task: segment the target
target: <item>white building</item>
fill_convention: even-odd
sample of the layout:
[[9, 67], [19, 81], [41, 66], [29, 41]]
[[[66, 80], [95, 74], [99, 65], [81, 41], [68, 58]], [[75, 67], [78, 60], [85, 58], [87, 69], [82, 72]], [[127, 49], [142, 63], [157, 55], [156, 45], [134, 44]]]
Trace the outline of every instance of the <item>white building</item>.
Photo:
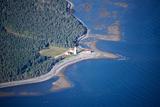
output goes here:
[[78, 48], [74, 47], [74, 50], [73, 54], [76, 55], [77, 53], [77, 49]]

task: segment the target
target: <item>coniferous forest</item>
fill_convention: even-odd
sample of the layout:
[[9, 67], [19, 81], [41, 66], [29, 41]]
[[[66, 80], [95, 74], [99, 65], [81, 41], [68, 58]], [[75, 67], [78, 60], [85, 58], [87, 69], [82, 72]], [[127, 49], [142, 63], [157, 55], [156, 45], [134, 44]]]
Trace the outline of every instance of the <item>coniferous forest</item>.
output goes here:
[[0, 37], [0, 83], [31, 78], [39, 76], [44, 74], [48, 72], [57, 61], [53, 58], [42, 56], [39, 53], [40, 50], [47, 48], [51, 45], [62, 47], [72, 47], [78, 44], [78, 37], [79, 37], [87, 32], [87, 28], [83, 26], [81, 22], [74, 17], [72, 11], [69, 10], [66, 0], [0, 0], [0, 15], [1, 13], [0, 22], [0, 32], [1, 30]]

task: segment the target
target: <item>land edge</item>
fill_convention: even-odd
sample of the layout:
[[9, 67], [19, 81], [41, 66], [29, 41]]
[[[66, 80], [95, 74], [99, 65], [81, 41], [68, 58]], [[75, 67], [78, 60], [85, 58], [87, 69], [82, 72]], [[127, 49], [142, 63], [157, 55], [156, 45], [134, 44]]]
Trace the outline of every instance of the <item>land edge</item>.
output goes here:
[[[64, 63], [61, 63], [61, 60], [60, 62], [55, 64], [51, 70], [47, 73], [38, 77], [28, 79], [24, 80], [12, 81], [10, 82], [0, 83], [0, 88], [12, 87], [22, 85], [37, 83], [43, 82], [48, 80], [54, 77], [55, 76], [59, 76], [60, 72], [64, 71], [67, 66], [71, 65], [84, 60], [93, 59], [107, 58], [108, 59], [120, 59], [122, 55], [114, 54], [107, 52], [96, 51], [94, 52], [93, 53], [88, 55], [87, 57], [86, 53], [84, 58], [84, 56], [82, 57], [77, 55], [76, 57], [71, 60]], [[88, 35], [90, 30], [89, 31], [88, 27], [83, 23], [84, 22], [75, 16], [87, 29], [87, 34], [83, 35], [80, 37], [79, 38], [81, 41], [86, 36]], [[73, 8], [74, 4], [67, 0], [66, 0], [69, 4], [70, 2]], [[57, 91], [60, 89], [64, 88], [66, 87], [60, 87]], [[54, 84], [55, 86], [56, 82], [56, 80]], [[64, 61], [63, 59], [62, 61]], [[65, 76], [64, 77], [65, 79]]]
[[[51, 78], [53, 77], [49, 77], [45, 78], [46, 75], [50, 73], [54, 67], [53, 65], [53, 68], [47, 73], [38, 77], [31, 78], [23, 80], [20, 80], [8, 82], [0, 83], [0, 88], [13, 87], [19, 85], [24, 85], [29, 84], [42, 82], [50, 79]], [[87, 35], [88, 35], [89, 31], [88, 33], [88, 28], [84, 22], [83, 24], [83, 21], [79, 19], [79, 18], [74, 15], [74, 17], [78, 19], [83, 26], [87, 28], [87, 34], [85, 34], [84, 36], [84, 34], [79, 37], [78, 39], [79, 41], [79, 38], [82, 38], [86, 36]], [[74, 5], [71, 1], [67, 0], [64, 0], [72, 6], [70, 7], [71, 9], [75, 6]], [[57, 65], [56, 63], [55, 66]], [[43, 78], [44, 76], [44, 79], [41, 78]], [[40, 80], [41, 79], [43, 80]]]
[[55, 66], [53, 66], [53, 68], [47, 73], [41, 76], [29, 79], [16, 81], [9, 82], [3, 83], [0, 84], [0, 88], [11, 87], [20, 85], [24, 85], [29, 84], [42, 82], [50, 79], [54, 77], [54, 76], [58, 76], [60, 72], [61, 72], [68, 66], [84, 60], [93, 59], [105, 58], [110, 59], [117, 59], [121, 57], [119, 55], [115, 55], [110, 53], [101, 53], [93, 52], [93, 53], [86, 55], [87, 54], [83, 55], [85, 54], [80, 54], [76, 56], [73, 56], [73, 58], [65, 60], [61, 60], [64, 62], [61, 62], [61, 61], [55, 64]]

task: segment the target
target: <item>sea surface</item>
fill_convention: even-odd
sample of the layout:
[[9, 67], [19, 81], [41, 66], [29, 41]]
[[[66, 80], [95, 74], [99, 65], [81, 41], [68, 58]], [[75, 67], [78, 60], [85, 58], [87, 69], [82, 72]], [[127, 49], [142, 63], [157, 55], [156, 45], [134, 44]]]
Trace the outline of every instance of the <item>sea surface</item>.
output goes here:
[[[108, 25], [116, 20], [119, 20], [121, 24], [122, 40], [118, 42], [104, 41], [98, 41], [97, 46], [98, 49], [115, 53], [124, 56], [125, 58], [117, 60], [100, 59], [96, 60], [88, 60], [77, 63], [70, 66], [66, 68], [66, 75], [68, 80], [73, 84], [72, 88], [67, 89], [56, 92], [48, 92], [51, 87], [50, 84], [58, 78], [52, 79], [41, 83], [26, 85], [9, 88], [0, 89], [0, 91], [20, 93], [18, 92], [37, 92], [43, 94], [36, 96], [20, 96], [0, 97], [0, 107], [160, 107], [160, 40], [160, 34], [159, 30], [160, 26], [160, 4], [158, 0], [121, 0], [128, 3], [128, 8], [117, 7], [113, 6], [111, 2], [107, 7], [106, 1], [110, 0], [74, 0], [75, 8], [75, 15], [82, 20], [88, 27], [92, 33], [103, 34], [107, 33], [102, 29], [98, 30], [94, 28], [94, 22], [98, 22], [107, 26]], [[102, 10], [106, 8], [110, 11], [117, 11], [118, 15], [114, 18], [98, 18], [98, 12], [102, 7]], [[83, 10], [84, 3], [87, 3], [86, 10]], [[119, 0], [114, 0], [115, 3]]]

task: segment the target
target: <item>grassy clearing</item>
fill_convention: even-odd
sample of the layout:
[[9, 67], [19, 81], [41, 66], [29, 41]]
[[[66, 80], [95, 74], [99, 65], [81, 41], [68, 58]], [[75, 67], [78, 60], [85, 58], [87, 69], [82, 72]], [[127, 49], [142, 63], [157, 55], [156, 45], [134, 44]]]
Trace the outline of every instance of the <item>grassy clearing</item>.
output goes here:
[[44, 56], [53, 57], [55, 57], [63, 53], [69, 49], [65, 48], [59, 47], [54, 46], [50, 46], [48, 49], [44, 49], [40, 51], [40, 54]]

